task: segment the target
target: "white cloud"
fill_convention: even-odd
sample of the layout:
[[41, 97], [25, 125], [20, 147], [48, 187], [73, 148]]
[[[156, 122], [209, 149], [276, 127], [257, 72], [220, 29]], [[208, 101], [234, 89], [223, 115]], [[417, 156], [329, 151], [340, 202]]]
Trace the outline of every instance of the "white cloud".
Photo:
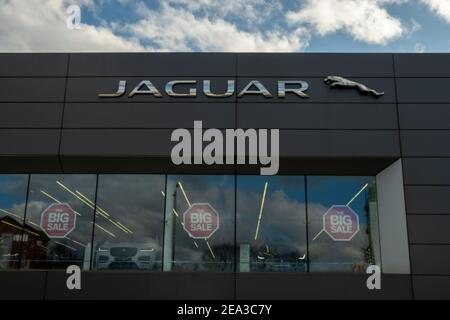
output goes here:
[[[101, 2], [96, 4], [91, 0], [35, 0], [31, 6], [29, 2], [21, 0], [0, 0], [0, 52], [56, 52], [161, 51], [226, 51], [230, 52], [247, 51], [302, 51], [308, 46], [309, 36], [304, 28], [296, 28], [288, 32], [273, 27], [265, 32], [254, 26], [258, 19], [266, 19], [271, 11], [267, 10], [264, 14], [259, 14], [257, 9], [267, 4], [266, 0], [257, 0], [253, 3], [234, 0], [224, 3], [208, 0], [201, 0], [204, 12], [198, 12], [197, 4], [183, 0], [160, 1], [160, 9], [150, 9], [142, 3], [138, 4], [140, 19], [135, 23], [123, 25], [119, 22], [102, 22], [100, 27], [84, 23], [82, 10], [82, 29], [70, 30], [66, 28], [67, 15], [65, 9], [69, 4], [78, 3], [85, 10], [90, 10], [96, 16], [101, 8]], [[231, 22], [226, 16], [236, 11], [238, 19], [255, 22], [246, 24]], [[268, 5], [268, 8], [275, 8], [275, 5]], [[243, 25], [247, 25], [247, 30], [243, 30]], [[120, 4], [128, 2], [120, 0]]]
[[194, 1], [190, 0], [164, 0], [173, 7], [178, 8], [182, 6], [192, 13], [204, 13], [208, 14], [212, 17], [231, 18], [236, 18], [241, 23], [252, 25], [265, 22], [267, 18], [278, 14], [282, 14], [283, 10], [283, 6], [281, 2], [268, 0], [229, 0], [225, 1], [215, 0], [198, 0]]
[[[279, 1], [261, 0], [246, 1], [242, 0], [219, 1], [215, 0], [157, 0], [157, 5], [150, 5], [129, 0], [116, 0], [112, 3], [105, 0], [35, 0], [31, 2], [20, 0], [0, 0], [0, 52], [43, 52], [178, 51], [271, 52], [284, 52], [303, 51], [308, 47], [311, 36], [317, 34], [322, 36], [339, 32], [348, 33], [354, 40], [376, 45], [385, 45], [401, 37], [408, 37], [413, 33], [421, 29], [421, 25], [412, 17], [408, 24], [388, 12], [387, 5], [406, 3], [410, 0], [300, 0], [300, 9], [285, 13], [285, 4]], [[138, 17], [136, 21], [126, 24], [121, 21], [108, 21], [100, 16], [103, 6], [125, 4], [127, 12]], [[78, 4], [82, 6], [82, 25], [80, 30], [69, 30], [66, 26], [67, 15], [65, 10], [69, 4]], [[420, 0], [434, 12], [450, 23], [450, 0]], [[95, 25], [86, 23], [84, 17], [88, 11], [96, 20]], [[135, 12], [129, 10], [137, 8]]]
[[[83, 24], [79, 30], [69, 30], [66, 26], [67, 15], [65, 12], [66, 5], [73, 2], [69, 1], [49, 0], [36, 0], [31, 3], [21, 0], [0, 0], [0, 51], [5, 52], [56, 52], [105, 51], [136, 51], [145, 49], [139, 43], [125, 39], [113, 34], [108, 28]], [[92, 9], [93, 3], [89, 0], [84, 0], [80, 4], [85, 5]]]
[[322, 36], [340, 31], [350, 34], [356, 40], [371, 44], [384, 45], [402, 36], [406, 31], [401, 21], [397, 18], [389, 14], [383, 5], [390, 3], [396, 3], [397, 4], [405, 2], [404, 0], [307, 0], [305, 5], [298, 12], [288, 12], [287, 17], [288, 21], [292, 24], [304, 24], [312, 26], [315, 32]]
[[420, 0], [424, 3], [430, 8], [430, 10], [437, 14], [441, 17], [448, 23], [450, 23], [450, 0]]
[[163, 51], [190, 51], [194, 50], [203, 51], [248, 52], [255, 51], [259, 52], [278, 51], [300, 51], [307, 47], [309, 39], [307, 31], [303, 28], [297, 28], [293, 31], [287, 33], [280, 30], [272, 30], [263, 32], [258, 30], [246, 31], [239, 29], [236, 25], [221, 18], [210, 19], [208, 16], [198, 17], [188, 10], [178, 9], [163, 3], [161, 10], [157, 11], [148, 9], [144, 4], [140, 4], [138, 10], [142, 16], [141, 20], [134, 24], [126, 26], [126, 30], [130, 32], [134, 37], [149, 41], [156, 46], [156, 49]]

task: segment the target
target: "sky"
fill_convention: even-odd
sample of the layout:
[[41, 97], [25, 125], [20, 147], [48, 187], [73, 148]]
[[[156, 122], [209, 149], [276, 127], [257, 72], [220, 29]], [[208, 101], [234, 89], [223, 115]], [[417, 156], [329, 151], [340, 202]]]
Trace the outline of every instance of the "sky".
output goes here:
[[[0, 0], [0, 52], [139, 52], [143, 51], [174, 52], [419, 52], [450, 52], [450, 0], [292, 0], [286, 1], [264, 0], [53, 0]], [[71, 5], [79, 5], [81, 14], [81, 23], [78, 29], [67, 28], [67, 20], [72, 24], [76, 20], [66, 11]]]

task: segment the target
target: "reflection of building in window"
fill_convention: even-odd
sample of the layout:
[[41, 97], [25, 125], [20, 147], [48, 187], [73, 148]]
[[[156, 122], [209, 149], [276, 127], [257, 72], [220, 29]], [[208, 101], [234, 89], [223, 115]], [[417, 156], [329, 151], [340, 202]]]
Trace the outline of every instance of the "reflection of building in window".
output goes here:
[[[173, 175], [28, 175], [20, 176], [21, 190], [20, 195], [10, 195], [0, 188], [0, 268], [62, 269], [71, 264], [78, 264], [85, 269], [110, 270], [180, 271], [255, 272], [363, 272], [368, 264], [380, 264], [380, 249], [375, 178], [362, 176], [293, 176]], [[40, 218], [45, 208], [54, 203], [69, 203], [76, 215], [76, 229], [63, 238], [50, 238], [40, 229]], [[323, 216], [332, 206], [348, 206], [358, 217], [359, 231], [348, 241], [337, 241], [324, 231]], [[195, 204], [208, 203], [220, 216], [220, 227], [207, 238], [198, 238], [183, 227], [183, 214]], [[11, 176], [0, 176], [0, 186], [11, 183]]]
[[[234, 176], [168, 176], [167, 182], [165, 239], [164, 244], [164, 271], [180, 270], [229, 272], [234, 271], [235, 252], [234, 239]], [[183, 216], [194, 203], [207, 203], [216, 210], [220, 217], [219, 228], [208, 237], [200, 239], [194, 239], [183, 226]]]
[[22, 252], [22, 257], [26, 257], [27, 261], [44, 257], [47, 253], [47, 246], [48, 238], [43, 231], [28, 224], [23, 225], [13, 217], [6, 216], [1, 218], [0, 219], [0, 240], [1, 238], [0, 247], [0, 268], [16, 268], [20, 260], [20, 252], [22, 247], [22, 243], [25, 244], [28, 249]]

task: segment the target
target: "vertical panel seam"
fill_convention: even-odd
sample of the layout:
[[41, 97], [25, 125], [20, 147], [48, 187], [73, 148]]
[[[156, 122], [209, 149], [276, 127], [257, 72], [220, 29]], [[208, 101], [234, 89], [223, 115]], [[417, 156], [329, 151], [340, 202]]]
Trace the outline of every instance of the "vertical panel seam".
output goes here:
[[96, 179], [95, 190], [94, 201], [93, 220], [91, 238], [91, 250], [90, 255], [89, 270], [93, 270], [94, 247], [94, 243], [96, 226], [96, 217], [97, 207], [98, 195], [99, 179], [99, 175], [101, 174], [96, 174]]
[[406, 234], [408, 246], [409, 263], [410, 271], [410, 281], [412, 300], [415, 300], [414, 284], [413, 280], [413, 276], [412, 259], [410, 241], [409, 230], [409, 225], [406, 212], [407, 212], [405, 192], [405, 177], [402, 160], [403, 156], [403, 152], [401, 134], [400, 118], [399, 109], [398, 95], [397, 86], [397, 75], [395, 65], [395, 54], [392, 54], [392, 62], [394, 81], [395, 99], [395, 103], [397, 115], [398, 134], [400, 153], [401, 175], [402, 175], [403, 199], [405, 207], [405, 221], [407, 230]]
[[68, 83], [71, 54], [68, 54], [66, 69], [65, 82], [64, 90], [63, 103], [61, 116], [59, 142], [58, 151], [58, 155], [57, 155], [60, 168], [61, 172], [64, 173], [64, 167], [61, 158], [61, 151], [62, 143], [63, 129], [65, 113], [66, 101]]

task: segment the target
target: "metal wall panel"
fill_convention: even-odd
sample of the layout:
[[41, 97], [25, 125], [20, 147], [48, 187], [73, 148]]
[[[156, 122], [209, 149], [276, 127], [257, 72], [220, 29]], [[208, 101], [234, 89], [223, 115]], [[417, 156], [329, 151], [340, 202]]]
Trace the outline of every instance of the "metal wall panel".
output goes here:
[[450, 299], [450, 276], [437, 276], [413, 276], [413, 281], [414, 295], [415, 299], [431, 299], [435, 300]]
[[236, 74], [236, 54], [218, 53], [73, 53], [71, 56], [69, 72], [69, 77], [162, 77], [166, 76], [177, 77], [190, 77], [194, 76], [211, 77], [234, 77]]
[[62, 123], [63, 103], [0, 103], [0, 128], [60, 128]]
[[332, 75], [338, 75], [346, 77], [393, 77], [393, 63], [391, 54], [364, 54], [316, 53], [312, 54], [292, 53], [273, 53], [269, 54], [253, 53], [237, 54], [237, 76], [242, 77], [322, 77]]
[[450, 77], [448, 78], [397, 78], [396, 80], [398, 99], [398, 103], [418, 103], [422, 104], [433, 103], [450, 103]]
[[399, 111], [400, 127], [402, 129], [427, 129], [431, 130], [442, 129], [450, 130], [450, 104], [433, 104], [399, 104], [398, 107]]
[[263, 104], [259, 103], [237, 103], [237, 126], [241, 128], [270, 128], [293, 129], [322, 129], [326, 130], [335, 129], [398, 129], [397, 111], [395, 104], [340, 104], [290, 103], [286, 104], [280, 103]]
[[450, 244], [450, 215], [408, 215], [408, 223], [409, 239], [411, 244]]
[[22, 271], [1, 271], [0, 274], [1, 283], [0, 300], [44, 300], [46, 283], [46, 271], [30, 271], [26, 272]]
[[0, 77], [65, 77], [67, 73], [68, 61], [69, 54], [63, 53], [0, 53]]
[[429, 54], [426, 53], [422, 54], [394, 54], [395, 68], [395, 73], [396, 77], [450, 77], [449, 73], [450, 67], [450, 55], [446, 54], [431, 53]]
[[404, 179], [405, 185], [450, 185], [450, 169], [450, 158], [403, 158], [404, 168]]
[[410, 244], [410, 254], [412, 269], [412, 274], [427, 275], [448, 275], [450, 268], [450, 245], [420, 245]]
[[442, 131], [444, 130], [422, 130], [418, 131], [414, 130], [401, 130], [402, 155], [406, 157], [450, 157], [450, 130]]
[[88, 129], [101, 128], [119, 128], [128, 129], [137, 128], [141, 129], [146, 128], [150, 129], [159, 128], [193, 128], [195, 120], [201, 120], [203, 127], [220, 128], [235, 128], [235, 104], [229, 103], [217, 103], [213, 104], [203, 103], [154, 103], [150, 104], [142, 103], [67, 103], [65, 107], [63, 128], [84, 128]]
[[108, 299], [119, 299], [123, 300], [138, 299], [157, 299], [194, 300], [217, 299], [234, 299], [234, 275], [230, 273], [182, 273], [140, 272], [82, 272], [83, 285], [83, 289], [70, 291], [65, 286], [67, 275], [63, 272], [48, 272], [46, 287], [45, 298], [50, 300], [69, 299], [81, 299], [85, 300]]
[[65, 79], [61, 78], [0, 78], [0, 102], [62, 102], [64, 101], [64, 95]]
[[339, 274], [295, 274], [291, 273], [283, 274], [264, 273], [256, 274], [248, 274], [242, 273], [237, 275], [236, 288], [236, 295], [237, 299], [273, 299], [277, 300], [316, 299], [411, 299], [411, 284], [409, 276], [401, 275], [386, 275], [382, 276], [382, 290], [368, 290], [366, 286], [367, 275]]
[[346, 157], [374, 157], [397, 158], [400, 154], [398, 139], [398, 135], [396, 131], [380, 130], [369, 131], [365, 130], [280, 130], [280, 155], [288, 157], [307, 157], [327, 158]]
[[450, 214], [450, 186], [405, 186], [405, 199], [407, 211], [408, 214]]
[[52, 155], [57, 156], [58, 154], [60, 130], [56, 129], [0, 129], [0, 148], [2, 156], [35, 156]]

